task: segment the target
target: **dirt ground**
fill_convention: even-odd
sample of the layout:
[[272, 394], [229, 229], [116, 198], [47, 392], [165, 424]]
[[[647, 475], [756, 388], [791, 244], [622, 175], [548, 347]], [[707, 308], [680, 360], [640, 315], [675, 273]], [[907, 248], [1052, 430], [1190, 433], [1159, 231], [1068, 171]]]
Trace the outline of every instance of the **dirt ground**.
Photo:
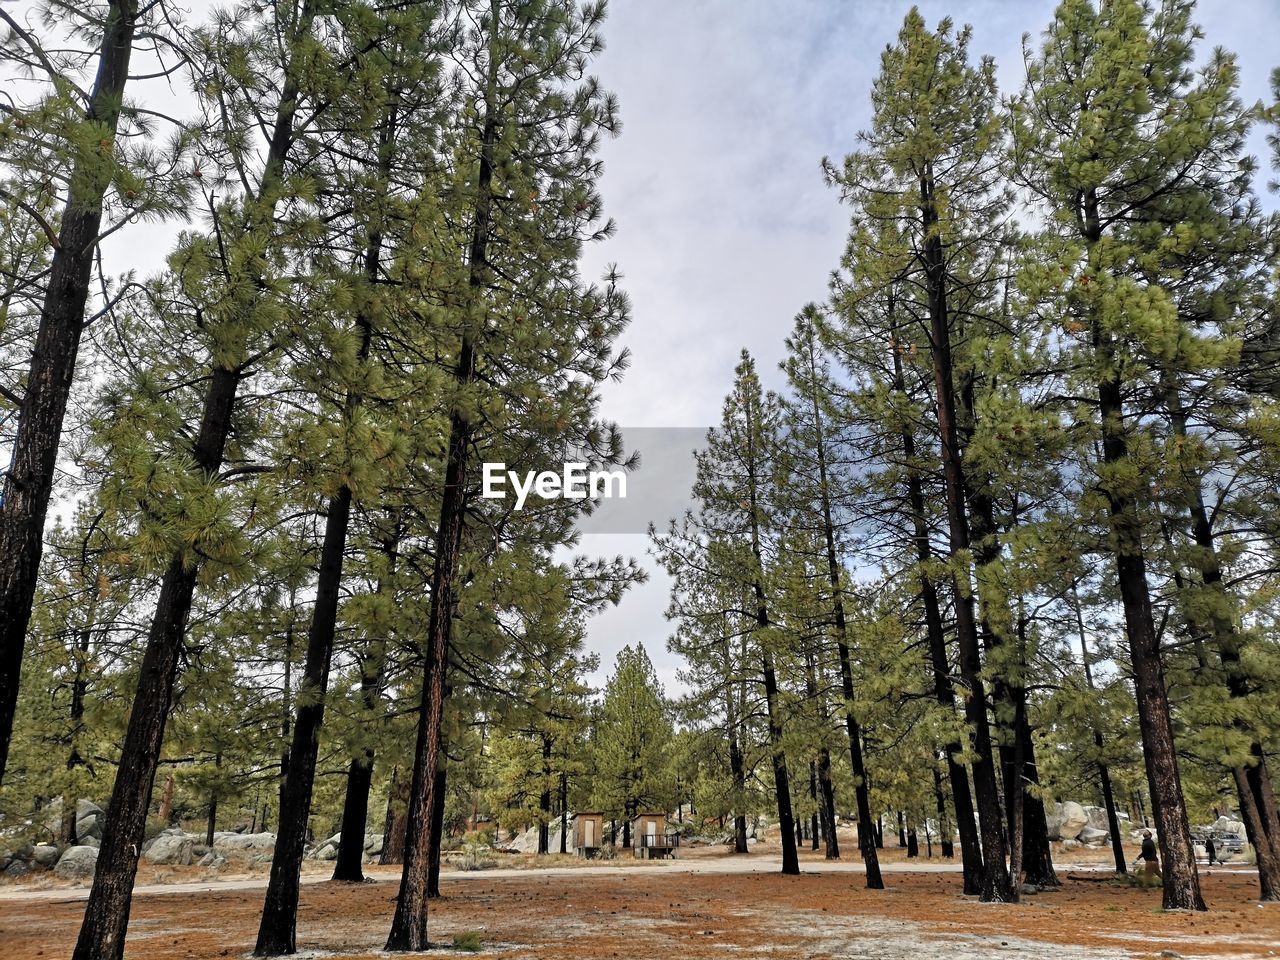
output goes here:
[[[887, 890], [869, 892], [848, 851], [838, 866], [805, 851], [800, 878], [777, 875], [777, 851], [764, 844], [742, 858], [704, 847], [675, 862], [571, 865], [540, 869], [445, 873], [442, 899], [431, 906], [432, 941], [448, 947], [456, 935], [478, 934], [484, 950], [474, 956], [531, 960], [611, 960], [615, 958], [848, 958], [852, 960], [976, 960], [1007, 955], [1025, 960], [1100, 960], [1167, 957], [1280, 958], [1280, 905], [1258, 905], [1256, 879], [1245, 869], [1202, 871], [1208, 914], [1163, 913], [1158, 890], [1114, 886], [1074, 856], [1060, 866], [1064, 889], [1029, 896], [1019, 905], [984, 905], [961, 895], [959, 872], [940, 861], [906, 863], [898, 849], [885, 850]], [[146, 887], [135, 896], [126, 960], [195, 960], [244, 956], [253, 946], [264, 878], [260, 876], [200, 881], [196, 875], [171, 877], [177, 887]], [[399, 880], [397, 868], [370, 868], [371, 882], [354, 886], [323, 881], [322, 865], [314, 865], [303, 887], [297, 939], [305, 955], [345, 960], [380, 958]], [[11, 960], [66, 957], [72, 949], [83, 909], [84, 889], [26, 890], [9, 886], [0, 894], [0, 958]]]

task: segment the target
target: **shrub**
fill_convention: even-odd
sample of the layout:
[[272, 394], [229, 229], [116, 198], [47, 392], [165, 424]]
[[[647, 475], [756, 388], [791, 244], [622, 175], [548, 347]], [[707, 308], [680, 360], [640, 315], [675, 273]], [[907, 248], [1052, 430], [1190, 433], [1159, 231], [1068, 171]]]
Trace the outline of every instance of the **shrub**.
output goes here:
[[472, 931], [459, 934], [455, 934], [452, 940], [452, 945], [453, 949], [467, 952], [476, 953], [480, 952], [483, 948], [481, 937], [478, 932]]

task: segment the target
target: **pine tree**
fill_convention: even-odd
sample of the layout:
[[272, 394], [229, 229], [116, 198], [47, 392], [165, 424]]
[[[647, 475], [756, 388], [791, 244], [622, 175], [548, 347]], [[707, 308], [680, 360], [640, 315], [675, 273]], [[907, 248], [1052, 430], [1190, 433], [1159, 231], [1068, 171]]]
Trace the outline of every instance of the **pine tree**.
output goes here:
[[[45, 522], [53, 487], [55, 467], [89, 301], [94, 260], [106, 215], [109, 230], [127, 221], [170, 214], [184, 205], [188, 189], [170, 176], [182, 143], [177, 140], [168, 151], [126, 146], [118, 138], [123, 122], [127, 134], [151, 137], [150, 123], [125, 100], [135, 37], [140, 30], [162, 37], [168, 33], [163, 4], [143, 5], [134, 0], [112, 0], [100, 22], [95, 13], [70, 10], [76, 26], [100, 36], [93, 84], [83, 94], [69, 71], [66, 50], [50, 55], [58, 11], [45, 11], [52, 35], [40, 38], [3, 10], [0, 15], [9, 32], [0, 55], [14, 73], [30, 70], [44, 95], [30, 104], [9, 103], [0, 122], [0, 144], [5, 162], [19, 177], [5, 184], [0, 197], [38, 224], [52, 248], [28, 370], [21, 396], [10, 397], [19, 411], [10, 461], [0, 493], [0, 781], [4, 777], [26, 635], [40, 565]], [[55, 231], [44, 197], [56, 189], [65, 189]]]
[[1203, 909], [1182, 788], [1166, 679], [1166, 666], [1153, 619], [1146, 529], [1149, 432], [1132, 411], [1134, 391], [1151, 385], [1144, 372], [1147, 358], [1175, 355], [1181, 339], [1189, 335], [1166, 286], [1179, 248], [1193, 242], [1195, 230], [1161, 218], [1168, 194], [1185, 197], [1213, 187], [1219, 156], [1236, 152], [1243, 119], [1234, 95], [1234, 71], [1216, 62], [1195, 79], [1191, 69], [1195, 33], [1189, 2], [1173, 2], [1154, 10], [1135, 2], [1092, 3], [1070, 0], [1059, 7], [1038, 56], [1027, 50], [1027, 87], [1016, 103], [1013, 162], [1018, 180], [1047, 205], [1052, 216], [1045, 239], [1054, 256], [1035, 275], [1034, 286], [1068, 317], [1065, 331], [1080, 382], [1092, 382], [1102, 453], [1095, 466], [1107, 516], [1133, 671], [1150, 790], [1158, 827], [1166, 909]]

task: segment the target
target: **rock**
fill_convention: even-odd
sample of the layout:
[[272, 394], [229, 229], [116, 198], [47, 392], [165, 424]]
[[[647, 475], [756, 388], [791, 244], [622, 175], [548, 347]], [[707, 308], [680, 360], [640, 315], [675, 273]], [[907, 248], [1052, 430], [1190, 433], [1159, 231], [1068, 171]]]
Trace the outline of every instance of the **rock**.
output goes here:
[[274, 850], [276, 835], [272, 833], [241, 834], [225, 832], [215, 833], [213, 850], [265, 851], [270, 852]]
[[153, 842], [144, 855], [146, 862], [156, 865], [190, 865], [193, 860], [193, 841], [180, 830], [176, 834], [166, 830]]
[[331, 861], [337, 859], [338, 848], [333, 842], [326, 842], [319, 847], [312, 855], [314, 859], [325, 861]]
[[89, 837], [81, 840], [81, 845], [92, 847], [96, 849], [100, 849], [100, 840], [95, 837]]
[[273, 854], [266, 853], [268, 854], [260, 854], [255, 856], [250, 859], [249, 864], [253, 866], [269, 864], [273, 861]]
[[1061, 846], [1062, 850], [1066, 851], [1080, 848], [1082, 845], [1078, 839], [1069, 839], [1062, 841]]
[[227, 863], [226, 858], [219, 856], [212, 851], [208, 851], [198, 862], [198, 866], [214, 869], [219, 869]]
[[1109, 835], [1108, 831], [1096, 829], [1090, 826], [1086, 826], [1081, 831], [1078, 837], [1079, 841], [1088, 845], [1097, 845], [1104, 844], [1109, 841]]
[[384, 842], [382, 834], [366, 834], [364, 845], [364, 853], [373, 856], [381, 854]]
[[1078, 838], [1081, 832], [1088, 824], [1088, 816], [1083, 806], [1073, 801], [1067, 801], [1062, 804], [1061, 813], [1061, 820], [1059, 826], [1059, 838], [1065, 841]]
[[82, 880], [92, 878], [95, 870], [98, 853], [96, 848], [82, 845], [78, 845], [69, 848], [64, 852], [54, 868], [55, 874], [65, 879], [71, 879]]
[[58, 862], [59, 856], [59, 851], [57, 847], [51, 844], [41, 844], [34, 847], [31, 860], [40, 866], [47, 868], [53, 867]]
[[1243, 822], [1224, 816], [1220, 816], [1214, 823], [1211, 828], [1213, 833], [1217, 834], [1221, 833], [1230, 834], [1238, 837], [1243, 840], [1247, 838], [1245, 827]]
[[99, 806], [91, 801], [84, 799], [77, 800], [77, 818], [80, 819], [93, 814], [100, 815], [104, 814], [103, 809]]
[[10, 878], [19, 878], [24, 876], [31, 872], [31, 867], [25, 862], [18, 860], [13, 860], [3, 869], [3, 876]]
[[1109, 835], [1109, 825], [1105, 808], [1103, 807], [1090, 805], [1083, 808], [1088, 819], [1086, 830], [1087, 829], [1099, 830]]

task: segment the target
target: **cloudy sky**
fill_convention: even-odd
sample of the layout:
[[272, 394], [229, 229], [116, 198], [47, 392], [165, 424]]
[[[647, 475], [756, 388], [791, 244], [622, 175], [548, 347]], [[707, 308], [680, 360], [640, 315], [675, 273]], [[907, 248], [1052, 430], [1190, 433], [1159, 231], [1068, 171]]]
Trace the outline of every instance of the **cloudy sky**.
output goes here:
[[[823, 156], [843, 157], [869, 119], [869, 90], [884, 46], [894, 39], [910, 3], [875, 0], [611, 0], [604, 52], [595, 73], [621, 99], [623, 136], [605, 145], [604, 199], [619, 228], [617, 236], [588, 255], [592, 274], [616, 260], [633, 300], [634, 323], [625, 339], [634, 361], [624, 381], [607, 389], [604, 413], [624, 427], [705, 427], [716, 420], [740, 349], [752, 351], [767, 382], [777, 384], [776, 366], [794, 315], [806, 302], [823, 298], [847, 231], [847, 216], [822, 180], [819, 165]], [[1039, 34], [1050, 19], [1056, 0], [941, 0], [917, 4], [932, 26], [945, 15], [974, 26], [972, 53], [995, 56], [1003, 90], [1016, 91], [1022, 83], [1021, 37]], [[1280, 63], [1273, 41], [1280, 35], [1280, 0], [1200, 0], [1196, 15], [1205, 32], [1204, 53], [1217, 44], [1239, 54], [1246, 102], [1266, 97], [1269, 71]], [[643, 642], [671, 693], [678, 664], [665, 650], [667, 581], [656, 569], [650, 581], [591, 624], [590, 644], [603, 658], [602, 676], [623, 644]], [[592, 535], [583, 538], [583, 550], [644, 556], [648, 543], [642, 535]]]

